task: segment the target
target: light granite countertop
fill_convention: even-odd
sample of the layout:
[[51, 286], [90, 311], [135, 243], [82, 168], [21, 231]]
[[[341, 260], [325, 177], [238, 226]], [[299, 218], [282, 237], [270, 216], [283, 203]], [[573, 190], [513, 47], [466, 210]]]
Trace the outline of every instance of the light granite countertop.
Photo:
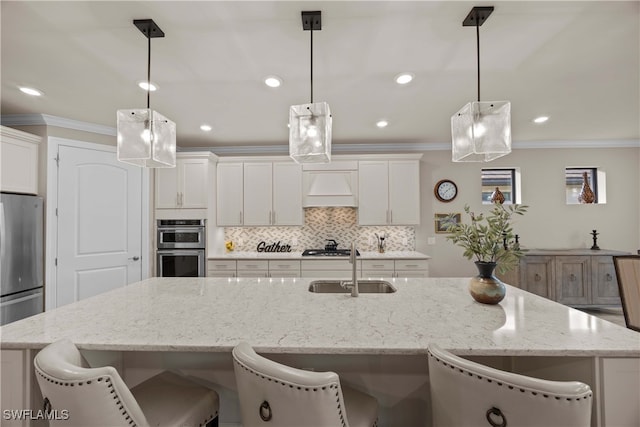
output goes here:
[[355, 299], [348, 294], [314, 294], [307, 291], [310, 279], [288, 279], [152, 278], [0, 327], [0, 348], [40, 348], [60, 338], [69, 338], [83, 349], [129, 351], [229, 352], [240, 340], [247, 340], [260, 352], [303, 354], [425, 354], [429, 343], [434, 342], [460, 355], [546, 356], [615, 356], [640, 357], [640, 334], [633, 331], [507, 285], [507, 297], [498, 305], [483, 305], [474, 301], [467, 292], [468, 278], [390, 279], [398, 291], [391, 294], [362, 294]]
[[[238, 259], [289, 259], [300, 260], [337, 259], [347, 259], [347, 256], [302, 256], [302, 251], [286, 252], [259, 252], [247, 251], [245, 252], [233, 251], [224, 253], [210, 253], [207, 259], [227, 259], [231, 260]], [[370, 251], [359, 251], [358, 259], [430, 259], [431, 257], [425, 254], [415, 251], [388, 251], [381, 253]]]

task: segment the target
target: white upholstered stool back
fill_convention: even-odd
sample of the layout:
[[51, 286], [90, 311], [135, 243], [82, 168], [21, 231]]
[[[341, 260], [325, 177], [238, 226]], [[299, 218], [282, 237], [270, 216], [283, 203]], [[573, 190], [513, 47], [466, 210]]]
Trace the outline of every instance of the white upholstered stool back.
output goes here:
[[50, 420], [50, 426], [142, 426], [157, 425], [203, 426], [213, 421], [213, 425], [217, 425], [219, 399], [217, 393], [169, 372], [162, 373], [144, 382], [130, 390], [121, 378], [116, 369], [110, 366], [91, 368], [73, 343], [68, 340], [61, 340], [48, 345], [37, 354], [34, 360], [36, 377], [45, 401], [45, 410], [52, 410], [58, 420]]
[[333, 372], [312, 372], [294, 368], [272, 361], [257, 354], [248, 343], [241, 343], [233, 349], [234, 368], [240, 403], [242, 423], [243, 427], [261, 426], [266, 427], [337, 427], [341, 426], [362, 427], [376, 426], [378, 406], [377, 402], [373, 397], [346, 386], [341, 386], [338, 375]]
[[541, 426], [590, 427], [592, 397], [590, 386], [580, 382], [562, 382], [542, 380], [495, 369], [458, 357], [434, 345], [430, 345], [428, 350], [430, 383], [433, 423], [434, 427], [451, 426], [480, 426], [537, 427]]

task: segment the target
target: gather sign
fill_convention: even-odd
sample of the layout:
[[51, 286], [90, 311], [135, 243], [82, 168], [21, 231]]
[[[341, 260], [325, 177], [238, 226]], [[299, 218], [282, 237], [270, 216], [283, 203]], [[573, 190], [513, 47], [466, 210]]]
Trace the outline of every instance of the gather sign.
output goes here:
[[280, 241], [267, 245], [265, 241], [261, 241], [257, 246], [257, 252], [291, 252], [291, 246], [287, 244], [280, 244]]

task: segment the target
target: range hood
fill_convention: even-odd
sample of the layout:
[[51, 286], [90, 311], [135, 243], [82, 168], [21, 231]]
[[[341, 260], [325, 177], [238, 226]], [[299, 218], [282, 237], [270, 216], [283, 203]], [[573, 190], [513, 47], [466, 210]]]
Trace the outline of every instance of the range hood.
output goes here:
[[334, 161], [328, 164], [303, 164], [303, 207], [358, 207], [358, 202], [357, 196], [358, 188], [358, 165], [357, 161]]

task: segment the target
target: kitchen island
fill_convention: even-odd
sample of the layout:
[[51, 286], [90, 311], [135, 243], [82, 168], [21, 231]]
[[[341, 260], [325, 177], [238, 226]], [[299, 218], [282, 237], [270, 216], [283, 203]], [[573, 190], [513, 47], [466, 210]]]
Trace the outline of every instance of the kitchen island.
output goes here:
[[345, 294], [315, 294], [307, 291], [310, 279], [275, 279], [153, 278], [23, 320], [0, 328], [0, 344], [3, 354], [3, 379], [18, 371], [25, 382], [21, 404], [37, 407], [39, 396], [33, 384], [31, 361], [38, 349], [58, 339], [68, 337], [97, 362], [109, 361], [121, 369], [128, 383], [132, 385], [164, 368], [180, 369], [214, 385], [221, 395], [221, 421], [238, 422], [230, 351], [241, 339], [277, 360], [304, 368], [336, 370], [344, 380], [376, 396], [381, 403], [381, 425], [429, 425], [427, 347], [432, 341], [453, 352], [501, 368], [552, 379], [579, 379], [591, 385], [595, 395], [593, 425], [638, 425], [640, 420], [640, 337], [638, 333], [510, 286], [505, 299], [499, 305], [491, 306], [475, 303], [466, 290], [468, 278], [389, 279], [398, 291], [390, 294], [361, 294], [357, 299]]

